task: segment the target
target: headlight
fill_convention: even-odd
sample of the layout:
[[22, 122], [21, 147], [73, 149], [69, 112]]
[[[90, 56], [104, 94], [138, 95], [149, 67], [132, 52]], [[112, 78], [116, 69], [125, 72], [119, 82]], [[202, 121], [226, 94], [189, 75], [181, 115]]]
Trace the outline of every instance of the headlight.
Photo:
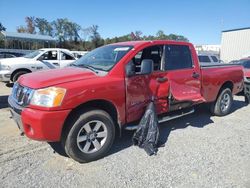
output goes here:
[[47, 88], [35, 90], [31, 99], [31, 100], [30, 104], [45, 107], [55, 107], [60, 106], [66, 93], [66, 89], [57, 87], [49, 87]]
[[2, 64], [1, 67], [2, 70], [10, 70], [12, 68], [10, 66]]
[[250, 82], [250, 77], [244, 77], [244, 82]]

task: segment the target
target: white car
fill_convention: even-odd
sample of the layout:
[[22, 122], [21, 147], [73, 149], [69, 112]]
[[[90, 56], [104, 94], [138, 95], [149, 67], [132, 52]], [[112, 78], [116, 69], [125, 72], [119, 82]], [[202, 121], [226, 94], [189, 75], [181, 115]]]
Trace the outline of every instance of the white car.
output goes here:
[[80, 58], [88, 53], [88, 51], [71, 51], [71, 52], [76, 58]]
[[32, 72], [44, 70], [54, 68], [59, 68], [64, 67], [76, 60], [76, 59], [70, 51], [65, 49], [53, 48], [43, 48], [45, 49], [40, 49], [30, 53], [22, 57], [14, 58], [1, 59], [0, 62], [0, 81], [7, 82], [11, 82], [9, 81], [15, 82], [21, 75]]
[[218, 57], [218, 56], [211, 54], [198, 54], [198, 58], [200, 63], [220, 63], [221, 62]]

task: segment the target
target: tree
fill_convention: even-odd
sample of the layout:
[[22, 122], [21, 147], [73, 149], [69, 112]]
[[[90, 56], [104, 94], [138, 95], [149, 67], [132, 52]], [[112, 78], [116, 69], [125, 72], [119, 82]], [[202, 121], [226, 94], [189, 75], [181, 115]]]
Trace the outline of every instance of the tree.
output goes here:
[[0, 21], [0, 33], [2, 31], [6, 31], [6, 29], [2, 24]]
[[90, 30], [90, 37], [92, 44], [93, 42], [93, 47], [96, 48], [100, 46], [101, 38], [101, 37], [98, 31], [99, 26], [97, 25], [93, 25], [89, 28]]
[[27, 25], [27, 27], [26, 31], [31, 34], [35, 34], [36, 33], [35, 30], [35, 17], [33, 16], [29, 16], [31, 17], [27, 17], [26, 16], [25, 21]]
[[172, 34], [168, 35], [168, 36], [170, 40], [180, 41], [184, 41], [188, 42], [188, 39], [181, 35]]
[[66, 31], [70, 41], [74, 40], [75, 44], [78, 40], [79, 38], [80, 40], [80, 36], [79, 33], [81, 29], [80, 25], [79, 25], [76, 23], [69, 21], [67, 21], [66, 24], [66, 29], [67, 27]]
[[131, 32], [130, 36], [132, 40], [136, 40], [134, 41], [138, 40], [142, 40], [141, 39], [142, 32], [140, 31], [134, 31], [136, 32]]
[[39, 34], [43, 35], [47, 35], [52, 36], [53, 28], [51, 24], [52, 23], [49, 23], [46, 19], [42, 18], [35, 18], [35, 27], [37, 27], [39, 31]]
[[137, 39], [137, 40], [141, 40], [142, 31], [135, 31], [135, 35]]
[[165, 31], [159, 30], [156, 34], [156, 39], [159, 40], [167, 40], [168, 38], [168, 36], [163, 32]]
[[55, 32], [55, 36], [58, 38], [60, 43], [65, 40], [65, 33], [64, 31], [65, 19], [58, 19], [54, 21], [53, 20], [52, 24], [54, 28]]
[[72, 41], [74, 40], [75, 42], [79, 40], [77, 39], [80, 39], [79, 31], [80, 33], [81, 27], [76, 23], [72, 22], [65, 18], [61, 19], [58, 19], [52, 22], [52, 24], [54, 28], [55, 32], [55, 36], [58, 37], [59, 41], [65, 41], [67, 40]]
[[20, 33], [27, 33], [27, 30], [25, 26], [18, 26], [17, 28], [17, 32]]
[[145, 36], [147, 35], [143, 36], [143, 40], [155, 40], [157, 38], [155, 36], [151, 35]]
[[[102, 39], [100, 34], [98, 30], [100, 26], [96, 25], [93, 25], [89, 27], [83, 28], [78, 24], [69, 20], [66, 18], [59, 18], [51, 22], [48, 21], [44, 18], [36, 18], [33, 16], [25, 17], [26, 26], [21, 25], [17, 28], [17, 32], [24, 33], [33, 33], [37, 32], [42, 35], [49, 35], [54, 37], [59, 40], [59, 46], [62, 47], [72, 49], [81, 49], [90, 50], [105, 44], [135, 40], [171, 40], [184, 41], [188, 41], [188, 39], [181, 35], [173, 34], [168, 34], [170, 35], [165, 34], [163, 30], [159, 30], [155, 35], [143, 35], [142, 31], [137, 30], [128, 34], [111, 38]], [[5, 29], [0, 22], [0, 31]]]

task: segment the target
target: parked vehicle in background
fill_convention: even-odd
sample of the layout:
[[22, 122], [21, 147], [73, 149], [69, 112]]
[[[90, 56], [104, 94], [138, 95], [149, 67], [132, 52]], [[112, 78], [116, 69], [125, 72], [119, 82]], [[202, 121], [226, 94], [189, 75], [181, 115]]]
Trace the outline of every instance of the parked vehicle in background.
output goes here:
[[245, 58], [240, 60], [236, 63], [240, 64], [246, 69], [250, 70], [250, 58]]
[[217, 55], [207, 54], [198, 54], [198, 58], [200, 63], [220, 63], [221, 62], [218, 57]]
[[239, 64], [243, 66], [244, 68], [244, 82], [245, 88], [244, 90], [245, 100], [248, 104], [250, 101], [250, 58], [246, 58], [239, 60], [235, 63], [238, 64]]
[[11, 52], [0, 52], [0, 59], [9, 58], [20, 57], [25, 55], [21, 53]]
[[230, 64], [236, 64], [241, 60], [233, 60], [228, 63]]
[[17, 81], [17, 80], [21, 75], [32, 72], [44, 70], [54, 68], [52, 67], [60, 68], [68, 66], [68, 65], [76, 60], [76, 59], [70, 51], [65, 49], [53, 48], [46, 48], [38, 50], [37, 50], [30, 53], [22, 57], [13, 58], [1, 59], [0, 62], [0, 81], [8, 82], [12, 81], [13, 82]]
[[62, 145], [68, 155], [76, 161], [85, 162], [96, 160], [104, 156], [112, 146], [115, 136], [120, 135], [121, 129], [135, 129], [152, 97], [154, 97], [159, 123], [183, 116], [194, 112], [194, 105], [202, 103], [209, 103], [212, 115], [223, 116], [230, 113], [233, 101], [233, 95], [243, 91], [243, 66], [226, 64], [212, 64], [200, 65], [194, 46], [190, 43], [184, 42], [158, 40], [160, 41], [134, 41], [112, 44], [95, 49], [76, 61], [69, 67], [62, 69], [57, 69], [38, 72], [21, 76], [19, 80], [15, 83], [11, 94], [8, 99], [11, 110], [12, 116], [23, 133], [31, 139], [56, 143]]
[[85, 55], [89, 52], [87, 51], [71, 51], [71, 52], [75, 57], [79, 59], [80, 58], [84, 55]]

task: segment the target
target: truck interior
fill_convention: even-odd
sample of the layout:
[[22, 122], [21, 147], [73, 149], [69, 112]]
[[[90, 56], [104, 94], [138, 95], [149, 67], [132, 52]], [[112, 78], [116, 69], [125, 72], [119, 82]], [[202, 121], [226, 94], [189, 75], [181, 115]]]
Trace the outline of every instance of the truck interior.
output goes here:
[[141, 62], [145, 59], [151, 59], [153, 61], [154, 65], [154, 71], [157, 71], [161, 69], [161, 62], [163, 51], [163, 45], [157, 45], [159, 46], [154, 46], [146, 48], [136, 54], [136, 55], [132, 60], [136, 67], [135, 72], [137, 73], [135, 74], [140, 74], [141, 70]]

